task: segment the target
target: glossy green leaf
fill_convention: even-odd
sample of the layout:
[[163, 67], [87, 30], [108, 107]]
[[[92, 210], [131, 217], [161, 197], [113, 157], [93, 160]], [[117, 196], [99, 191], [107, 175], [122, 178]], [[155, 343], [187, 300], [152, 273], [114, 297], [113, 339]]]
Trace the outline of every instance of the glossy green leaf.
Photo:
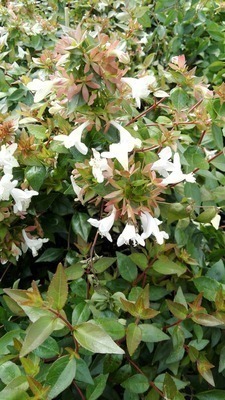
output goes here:
[[58, 356], [60, 352], [59, 347], [57, 342], [54, 338], [50, 337], [48, 337], [43, 343], [34, 350], [34, 354], [43, 359], [49, 359]]
[[77, 212], [77, 213], [73, 215], [71, 222], [72, 229], [74, 233], [80, 235], [84, 241], [87, 241], [91, 230], [91, 225], [86, 221], [89, 219], [89, 215], [85, 213]]
[[46, 168], [43, 166], [30, 166], [32, 167], [27, 167], [25, 172], [25, 176], [29, 183], [33, 189], [34, 190], [39, 191], [46, 177]]
[[43, 262], [51, 262], [56, 261], [62, 258], [65, 250], [61, 248], [47, 248], [43, 253], [37, 260], [35, 260], [36, 263]]
[[82, 301], [83, 302], [81, 302], [75, 306], [75, 307], [72, 314], [72, 325], [78, 325], [82, 323], [87, 321], [89, 319], [91, 312], [88, 304]]
[[37, 321], [33, 323], [28, 327], [27, 331], [20, 354], [20, 358], [25, 356], [32, 351], [42, 344], [53, 331], [55, 328], [55, 320], [53, 315], [53, 317], [49, 316], [43, 316], [45, 317], [40, 317]]
[[194, 280], [193, 281], [195, 286], [199, 292], [200, 293], [202, 292], [204, 297], [208, 300], [211, 301], [215, 301], [216, 294], [220, 288], [221, 287], [220, 283], [213, 279], [205, 276], [201, 276], [203, 277], [194, 278]]
[[152, 268], [159, 273], [165, 275], [171, 275], [175, 274], [179, 277], [184, 274], [187, 268], [184, 265], [176, 263], [172, 261], [168, 258], [165, 256], [160, 256], [158, 260], [153, 264]]
[[55, 273], [50, 283], [47, 293], [47, 298], [50, 305], [53, 309], [61, 310], [64, 306], [67, 300], [68, 292], [67, 276], [66, 276], [64, 268], [61, 263], [59, 264]]
[[51, 400], [55, 398], [67, 388], [72, 382], [75, 377], [76, 373], [76, 361], [74, 357], [70, 358], [67, 356], [63, 356], [54, 362], [49, 369], [48, 373], [46, 377], [46, 384], [50, 386], [51, 388], [48, 394], [48, 400]]
[[138, 272], [137, 268], [134, 262], [127, 256], [122, 253], [118, 252], [116, 253], [117, 257], [117, 263], [119, 271], [123, 279], [124, 279], [129, 282], [133, 282], [136, 279]]
[[0, 366], [0, 378], [3, 383], [7, 385], [15, 378], [21, 375], [20, 367], [11, 361], [8, 361], [1, 365]]
[[107, 353], [120, 354], [124, 354], [124, 352], [112, 339], [101, 327], [90, 322], [86, 322], [79, 325], [75, 328], [74, 335], [75, 338], [81, 346], [90, 351], [96, 353], [101, 353], [105, 354]]

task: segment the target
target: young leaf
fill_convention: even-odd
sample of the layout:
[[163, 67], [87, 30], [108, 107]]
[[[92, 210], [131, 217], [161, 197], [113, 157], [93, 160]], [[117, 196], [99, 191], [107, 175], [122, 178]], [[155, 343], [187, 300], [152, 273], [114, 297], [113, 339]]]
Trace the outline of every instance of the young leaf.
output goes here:
[[79, 325], [75, 328], [74, 335], [75, 338], [81, 346], [90, 351], [94, 353], [101, 353], [105, 354], [107, 353], [120, 354], [124, 354], [124, 352], [111, 338], [103, 329], [98, 326], [90, 322], [86, 322]]
[[184, 305], [176, 302], [174, 302], [170, 300], [166, 300], [167, 305], [172, 314], [177, 318], [182, 320], [186, 319], [188, 312]]
[[142, 339], [142, 332], [138, 325], [134, 324], [136, 323], [132, 323], [128, 325], [126, 333], [126, 341], [129, 354], [130, 354], [131, 357], [135, 351], [138, 347]]
[[61, 310], [64, 306], [66, 302], [68, 294], [68, 289], [67, 278], [63, 267], [62, 264], [59, 264], [56, 272], [52, 279], [47, 292], [47, 298], [52, 308], [59, 310]]
[[52, 316], [47, 316], [45, 317], [41, 317], [35, 322], [28, 327], [26, 336], [24, 340], [22, 348], [20, 353], [20, 357], [23, 357], [35, 349], [43, 343], [54, 330], [55, 328], [55, 318], [51, 317]]

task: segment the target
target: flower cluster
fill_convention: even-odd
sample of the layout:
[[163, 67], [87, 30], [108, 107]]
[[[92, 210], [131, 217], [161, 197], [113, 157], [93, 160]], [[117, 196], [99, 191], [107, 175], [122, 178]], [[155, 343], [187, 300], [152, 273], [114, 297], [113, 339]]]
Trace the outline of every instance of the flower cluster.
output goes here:
[[[0, 171], [2, 170], [3, 173], [0, 179], [0, 202], [6, 202], [9, 206], [13, 205], [13, 214], [22, 219], [24, 219], [31, 202], [33, 196], [37, 196], [39, 193], [34, 190], [22, 189], [17, 187], [19, 181], [13, 178], [13, 168], [19, 167], [19, 164], [17, 160], [14, 155], [17, 149], [17, 143], [13, 143], [9, 145], [2, 145], [0, 149]], [[24, 230], [22, 230], [22, 236], [24, 241], [21, 245], [22, 247], [22, 251], [12, 240], [11, 247], [11, 252], [13, 256], [17, 259], [23, 253], [21, 251], [26, 252], [28, 248], [32, 250], [33, 257], [37, 255], [37, 251], [43, 246], [41, 245], [49, 240], [47, 239], [35, 239], [29, 238]], [[4, 259], [4, 256], [1, 256], [1, 263], [8, 261]]]

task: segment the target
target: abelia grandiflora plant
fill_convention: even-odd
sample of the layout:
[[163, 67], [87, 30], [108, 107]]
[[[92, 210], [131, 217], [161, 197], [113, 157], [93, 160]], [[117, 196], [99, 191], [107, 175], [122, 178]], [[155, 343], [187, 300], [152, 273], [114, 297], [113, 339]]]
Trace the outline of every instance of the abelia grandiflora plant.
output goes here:
[[[101, 203], [100, 217], [93, 218], [95, 212], [88, 220], [89, 224], [97, 228], [100, 235], [111, 241], [114, 228], [121, 232], [116, 239], [117, 246], [132, 244], [145, 246], [145, 240], [152, 236], [160, 246], [170, 235], [159, 226], [164, 223], [160, 216], [160, 205], [164, 200], [168, 189], [183, 182], [195, 183], [194, 172], [185, 173], [177, 150], [180, 131], [176, 130], [179, 125], [198, 124], [195, 120], [203, 101], [204, 97], [199, 100], [199, 93], [211, 99], [211, 93], [199, 79], [186, 67], [184, 55], [174, 58], [171, 64], [171, 75], [167, 72], [168, 81], [173, 81], [173, 70], [182, 77], [190, 93], [196, 84], [199, 88], [192, 97], [193, 106], [190, 111], [178, 105], [174, 110], [168, 104], [174, 96], [174, 89], [169, 93], [169, 86], [164, 83], [162, 91], [153, 72], [144, 70], [136, 77], [124, 77], [128, 72], [129, 56], [126, 52], [126, 45], [104, 34], [90, 35], [79, 27], [75, 30], [67, 29], [66, 34], [58, 42], [48, 58], [48, 68], [37, 70], [32, 81], [26, 83], [27, 89], [34, 93], [34, 104], [31, 108], [30, 115], [24, 105], [24, 118], [19, 123], [29, 127], [30, 116], [32, 122], [40, 122], [47, 107], [55, 122], [59, 115], [66, 122], [64, 128], [63, 123], [49, 135], [46, 142], [41, 143], [21, 131], [18, 142], [18, 155], [25, 154], [21, 161], [29, 160], [29, 154], [33, 155], [39, 162], [47, 162], [50, 168], [57, 170], [58, 149], [64, 147], [68, 152], [75, 150], [83, 156], [82, 161], [75, 161], [65, 178], [71, 183], [77, 202], [95, 204], [97, 214]], [[24, 189], [18, 188], [18, 180], [13, 180], [12, 167], [19, 168], [19, 163], [13, 155], [17, 148], [17, 144], [8, 142], [12, 144], [2, 146], [0, 162], [3, 170], [1, 181], [1, 200], [11, 200], [12, 212], [18, 217], [24, 219], [33, 196], [38, 196], [38, 191], [27, 188], [24, 182]], [[48, 239], [29, 236], [22, 228], [16, 240], [17, 251], [16, 258], [29, 248], [34, 257]], [[151, 121], [144, 116], [158, 106], [162, 111], [162, 118], [169, 123], [168, 129], [165, 123], [143, 123]], [[33, 64], [44, 68], [46, 51], [38, 58], [33, 58]], [[142, 113], [136, 114], [143, 100], [151, 105], [143, 114], [144, 120], [140, 120]], [[100, 141], [92, 146], [93, 135], [99, 132], [102, 134]], [[151, 125], [158, 128], [156, 141], [151, 134]], [[24, 228], [29, 232], [37, 228], [33, 225]], [[207, 113], [206, 129], [208, 129], [210, 119]], [[43, 111], [36, 117], [38, 108]], [[148, 135], [142, 133], [143, 129], [147, 129]], [[11, 249], [16, 245], [12, 240]], [[42, 151], [38, 155], [38, 147]]]

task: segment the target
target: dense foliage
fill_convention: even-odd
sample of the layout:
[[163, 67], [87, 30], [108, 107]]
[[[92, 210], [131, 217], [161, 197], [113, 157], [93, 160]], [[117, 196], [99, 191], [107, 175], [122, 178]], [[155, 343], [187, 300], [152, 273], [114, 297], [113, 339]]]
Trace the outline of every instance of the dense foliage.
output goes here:
[[1, 2], [0, 9], [0, 257], [2, 266], [0, 319], [0, 400], [102, 399], [119, 400], [225, 400], [225, 341], [223, 333], [225, 325], [225, 278], [224, 255], [225, 164], [224, 147], [225, 93], [224, 2], [217, 0], [156, 0], [151, 2], [143, 0], [57, 1], [18, 0]]

